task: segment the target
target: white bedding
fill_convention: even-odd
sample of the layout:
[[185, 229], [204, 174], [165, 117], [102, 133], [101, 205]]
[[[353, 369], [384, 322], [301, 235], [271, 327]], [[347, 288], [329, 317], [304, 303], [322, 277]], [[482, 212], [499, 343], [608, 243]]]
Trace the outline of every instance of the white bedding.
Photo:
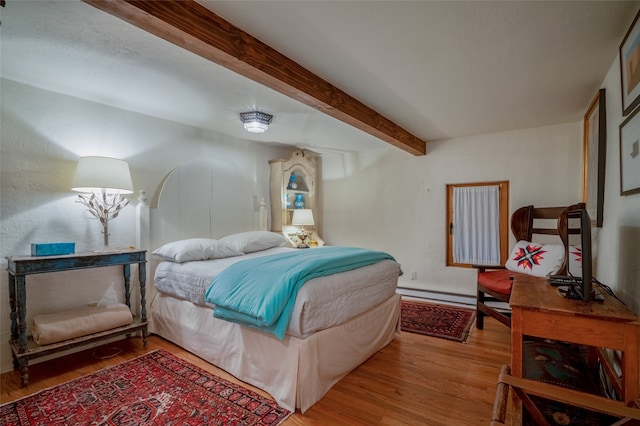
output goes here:
[[[205, 275], [188, 279], [192, 285], [175, 284], [191, 274], [185, 270], [191, 267], [167, 264], [159, 265], [157, 257], [149, 263], [154, 276], [158, 270], [158, 291], [152, 285], [148, 295], [150, 300], [149, 331], [171, 341], [233, 375], [240, 380], [265, 390], [284, 408], [304, 412], [322, 397], [336, 382], [392, 341], [399, 329], [400, 296], [395, 294], [399, 266], [390, 261], [369, 268], [370, 275], [362, 280], [363, 292], [354, 297], [353, 291], [346, 287], [346, 273], [337, 275], [334, 290], [338, 295], [338, 304], [332, 307], [322, 301], [333, 296], [322, 288], [319, 296], [303, 296], [314, 289], [315, 284], [310, 280], [296, 298], [299, 313], [290, 323], [290, 333], [280, 340], [272, 334], [215, 318], [211, 307], [204, 303], [204, 294], [214, 277]], [[254, 228], [254, 198], [235, 195], [254, 193], [259, 184], [246, 185], [239, 180], [224, 182], [226, 174], [221, 167], [205, 159], [184, 164], [170, 173], [156, 197], [158, 204], [154, 210], [139, 204], [139, 246], [150, 248], [193, 237], [217, 238], [233, 230], [237, 232]], [[324, 328], [305, 337], [311, 329], [323, 328], [312, 324], [311, 318], [328, 318], [339, 324]], [[345, 320], [343, 314], [354, 305], [365, 311]], [[287, 250], [281, 248], [253, 254], [257, 256]], [[391, 296], [376, 305], [372, 302], [391, 292]], [[226, 262], [237, 262], [246, 256], [228, 258]], [[210, 268], [203, 262], [193, 262], [199, 268]], [[387, 275], [387, 284], [379, 287], [378, 280], [384, 281], [383, 275]], [[314, 306], [307, 298], [316, 298], [320, 303]], [[234, 200], [233, 206], [221, 200]], [[316, 317], [316, 311], [325, 314]]]
[[[400, 268], [399, 264], [390, 259], [362, 268], [311, 280], [302, 286], [297, 296], [293, 314], [287, 330], [288, 335], [304, 338], [319, 330], [342, 324], [349, 319], [366, 311], [388, 299], [395, 293], [397, 279]], [[279, 247], [245, 255], [220, 259], [184, 263], [162, 262], [156, 269], [154, 280], [156, 288], [160, 292], [180, 299], [187, 300], [197, 305], [212, 307], [204, 299], [205, 293], [213, 280], [225, 267], [245, 259], [279, 253], [296, 249]]]
[[270, 249], [233, 257], [180, 263], [163, 261], [157, 266], [154, 276], [154, 283], [157, 290], [181, 299], [188, 300], [195, 304], [214, 307], [205, 300], [205, 293], [215, 277], [223, 270], [234, 263], [248, 259], [297, 250], [286, 247], [276, 247]]

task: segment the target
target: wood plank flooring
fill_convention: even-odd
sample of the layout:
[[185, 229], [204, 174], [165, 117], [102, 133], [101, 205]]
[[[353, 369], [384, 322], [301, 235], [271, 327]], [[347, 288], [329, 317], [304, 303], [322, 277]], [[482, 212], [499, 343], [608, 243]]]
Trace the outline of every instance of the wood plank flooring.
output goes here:
[[[399, 334], [395, 340], [341, 380], [323, 398], [304, 414], [297, 412], [284, 423], [288, 426], [301, 425], [478, 425], [489, 424], [500, 366], [509, 362], [510, 340], [509, 329], [490, 318], [486, 318], [484, 330], [472, 329], [471, 336], [466, 344], [404, 332]], [[20, 389], [18, 372], [2, 373], [0, 402], [5, 403], [90, 373], [99, 369], [131, 359], [158, 348], [163, 348], [223, 378], [240, 383], [230, 375], [157, 336], [149, 338], [148, 348], [144, 349], [139, 338], [125, 340], [30, 366], [30, 385]], [[121, 348], [122, 352], [114, 357], [99, 359], [113, 348]], [[244, 384], [243, 385], [267, 396], [264, 392]]]

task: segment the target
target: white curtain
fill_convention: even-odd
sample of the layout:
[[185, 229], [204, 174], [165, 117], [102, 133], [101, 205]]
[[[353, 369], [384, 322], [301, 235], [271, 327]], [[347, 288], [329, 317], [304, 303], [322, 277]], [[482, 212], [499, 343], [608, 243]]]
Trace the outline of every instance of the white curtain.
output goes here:
[[500, 237], [499, 233], [500, 217], [499, 186], [469, 186], [454, 188], [453, 197], [453, 258], [455, 263], [486, 265], [500, 265]]

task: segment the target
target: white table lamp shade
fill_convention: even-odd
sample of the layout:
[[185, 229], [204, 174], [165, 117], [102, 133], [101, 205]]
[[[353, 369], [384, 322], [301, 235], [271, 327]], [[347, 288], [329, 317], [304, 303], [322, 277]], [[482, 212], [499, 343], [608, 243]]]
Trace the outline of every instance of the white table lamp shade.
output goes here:
[[129, 194], [133, 193], [133, 186], [128, 164], [126, 161], [107, 157], [80, 157], [73, 180], [71, 190], [81, 192], [99, 192], [104, 190], [108, 193], [112, 193]]
[[316, 224], [314, 222], [313, 214], [311, 209], [296, 209], [293, 213], [292, 221], [292, 225], [297, 226], [312, 225]]

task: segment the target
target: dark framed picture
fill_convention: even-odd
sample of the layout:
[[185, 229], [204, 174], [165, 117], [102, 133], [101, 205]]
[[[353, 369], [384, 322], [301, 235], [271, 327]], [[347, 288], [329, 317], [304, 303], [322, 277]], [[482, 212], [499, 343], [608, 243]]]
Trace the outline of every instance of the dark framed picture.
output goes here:
[[622, 108], [624, 116], [628, 115], [640, 102], [640, 26], [638, 19], [640, 15], [640, 10], [636, 15], [620, 46], [620, 64], [622, 95]]
[[621, 195], [628, 195], [640, 193], [640, 116], [638, 112], [640, 108], [637, 108], [620, 126], [620, 173]]
[[592, 101], [584, 116], [583, 167], [583, 201], [586, 205], [589, 214], [597, 227], [603, 227], [603, 217], [605, 178], [606, 150], [606, 89], [600, 89]]

